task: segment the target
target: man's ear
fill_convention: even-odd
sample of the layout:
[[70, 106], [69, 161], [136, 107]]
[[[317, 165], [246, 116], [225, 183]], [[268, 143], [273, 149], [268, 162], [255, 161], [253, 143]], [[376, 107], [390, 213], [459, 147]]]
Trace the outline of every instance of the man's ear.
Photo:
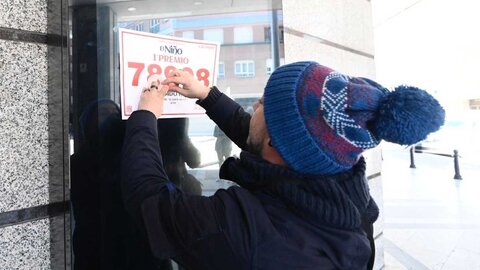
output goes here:
[[273, 144], [270, 138], [268, 137], [265, 142], [267, 142], [268, 147], [264, 145], [262, 153], [262, 158], [263, 158], [271, 163], [279, 165], [288, 167], [288, 166], [279, 153]]

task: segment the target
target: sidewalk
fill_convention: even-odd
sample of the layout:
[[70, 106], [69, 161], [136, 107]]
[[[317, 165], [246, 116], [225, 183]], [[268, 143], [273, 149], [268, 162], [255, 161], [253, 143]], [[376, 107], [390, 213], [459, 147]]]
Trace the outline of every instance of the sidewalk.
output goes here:
[[460, 173], [464, 180], [454, 180], [453, 160], [450, 158], [426, 154], [415, 154], [416, 169], [409, 169], [410, 161], [408, 149], [386, 144], [383, 149], [383, 168], [382, 172], [385, 214], [384, 242], [385, 248], [385, 270], [402, 269], [469, 269], [480, 269], [480, 164], [475, 164], [476, 161], [460, 160]]

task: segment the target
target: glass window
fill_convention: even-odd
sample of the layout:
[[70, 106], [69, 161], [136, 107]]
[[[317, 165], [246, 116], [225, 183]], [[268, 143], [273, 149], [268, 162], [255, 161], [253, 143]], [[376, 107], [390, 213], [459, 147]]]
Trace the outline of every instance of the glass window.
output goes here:
[[[118, 28], [125, 28], [157, 34], [221, 42], [216, 76], [210, 83], [239, 103], [248, 112], [252, 112], [254, 103], [261, 97], [268, 78], [263, 66], [272, 55], [273, 49], [269, 43], [253, 43], [253, 37], [262, 37], [264, 28], [270, 26], [272, 16], [271, 1], [263, 0], [244, 2], [240, 1], [227, 8], [222, 1], [205, 1], [199, 6], [190, 1], [180, 1], [171, 7], [158, 0], [130, 1], [112, 1], [96, 0], [94, 5], [71, 5], [72, 16], [71, 65], [72, 83], [70, 112], [71, 116], [71, 154], [70, 161], [72, 216], [73, 269], [159, 269], [146, 266], [153, 260], [138, 242], [132, 240], [140, 239], [130, 230], [127, 213], [122, 208], [122, 198], [120, 192], [120, 159], [125, 122], [119, 119], [121, 99], [121, 83]], [[169, 178], [175, 184], [187, 193], [211, 196], [220, 188], [227, 188], [233, 184], [229, 181], [219, 180], [219, 169], [227, 157], [240, 154], [241, 150], [220, 131], [215, 123], [206, 114], [158, 120], [159, 142]], [[159, 72], [158, 65], [164, 70], [166, 66], [154, 57], [145, 57], [143, 72]], [[128, 268], [128, 262], [138, 262], [146, 264]], [[278, 58], [284, 58], [282, 43], [278, 51]], [[172, 262], [164, 261], [167, 270]], [[135, 7], [136, 11], [129, 11], [127, 7]], [[110, 14], [113, 16], [96, 16], [99, 14]], [[260, 71], [255, 74], [255, 63]], [[139, 88], [146, 82], [138, 81]], [[179, 151], [187, 145], [188, 151]]]
[[194, 31], [184, 31], [183, 30], [182, 35], [183, 38], [194, 39]]
[[219, 63], [218, 72], [218, 78], [224, 78], [225, 76], [225, 66], [223, 62], [221, 62]]
[[140, 24], [136, 24], [134, 29], [137, 31], [144, 31], [144, 24], [142, 23], [138, 23]]
[[255, 77], [254, 62], [253, 60], [243, 60], [241, 61], [235, 61], [235, 76], [240, 78]]
[[[271, 75], [273, 71], [273, 62], [271, 58], [270, 58], [266, 60], [266, 73], [267, 75]], [[285, 64], [285, 59], [283, 58], [281, 58], [279, 62], [280, 66]]]
[[235, 27], [234, 30], [234, 43], [237, 44], [248, 43], [252, 43], [253, 41], [253, 29], [251, 26], [248, 26], [244, 27]]
[[224, 43], [224, 34], [223, 29], [205, 29], [203, 33], [204, 40], [220, 42], [218, 43], [222, 44]]
[[150, 26], [150, 32], [152, 33], [156, 33], [160, 32], [160, 20], [158, 19], [153, 19], [152, 21], [151, 19]]
[[[271, 40], [271, 28], [272, 27], [268, 26], [264, 28], [264, 38], [265, 42], [270, 42]], [[278, 35], [280, 44], [284, 42], [284, 31], [283, 26], [279, 26], [278, 31], [279, 29]]]

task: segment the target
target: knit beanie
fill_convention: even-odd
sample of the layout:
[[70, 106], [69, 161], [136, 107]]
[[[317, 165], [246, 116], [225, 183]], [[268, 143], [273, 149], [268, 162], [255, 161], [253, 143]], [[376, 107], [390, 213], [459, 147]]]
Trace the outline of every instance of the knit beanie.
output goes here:
[[400, 86], [391, 91], [370, 79], [347, 76], [314, 62], [297, 62], [277, 68], [268, 80], [264, 93], [264, 111], [267, 128], [273, 144], [286, 163], [297, 172], [315, 175], [334, 174], [352, 168], [363, 151], [375, 147], [383, 140], [403, 145], [411, 145], [425, 139], [428, 134], [439, 129], [444, 123], [445, 112], [439, 102], [424, 90], [408, 86]]

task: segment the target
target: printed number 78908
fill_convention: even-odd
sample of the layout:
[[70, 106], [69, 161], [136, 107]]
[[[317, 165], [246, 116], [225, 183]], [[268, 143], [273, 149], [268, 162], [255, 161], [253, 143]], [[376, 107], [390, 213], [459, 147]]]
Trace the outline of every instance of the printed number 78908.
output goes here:
[[[157, 64], [148, 64], [147, 69], [148, 75], [147, 80], [153, 75], [162, 75], [162, 70], [165, 78], [171, 71], [176, 68], [172, 66], [168, 66], [163, 69], [163, 71], [161, 66]], [[205, 86], [209, 86], [210, 82], [209, 82], [208, 78], [210, 74], [208, 70], [204, 68], [198, 69], [195, 74], [192, 69], [188, 67], [184, 67], [183, 70], [189, 72], [192, 76], [196, 76], [198, 80], [203, 82]], [[128, 67], [136, 69], [132, 82], [132, 86], [138, 86], [139, 78], [145, 68], [145, 64], [138, 62], [128, 62]]]

